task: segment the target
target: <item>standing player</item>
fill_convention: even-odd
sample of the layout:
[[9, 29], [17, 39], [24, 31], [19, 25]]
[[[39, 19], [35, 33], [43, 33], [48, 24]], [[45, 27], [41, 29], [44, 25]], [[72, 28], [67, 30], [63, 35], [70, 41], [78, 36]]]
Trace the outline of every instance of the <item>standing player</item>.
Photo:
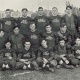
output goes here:
[[66, 13], [62, 18], [62, 22], [64, 22], [66, 24], [67, 28], [72, 34], [76, 32], [77, 21], [77, 17], [76, 16], [72, 14], [72, 7], [71, 6], [67, 6], [66, 9]]
[[30, 29], [28, 32], [27, 36], [31, 43], [31, 47], [35, 54], [36, 54], [36, 59], [37, 57], [38, 50], [40, 43], [40, 34], [38, 30], [37, 31], [36, 26], [34, 22], [32, 22], [29, 27]]
[[17, 25], [17, 24], [16, 20], [12, 17], [11, 16], [11, 10], [10, 9], [6, 9], [5, 13], [6, 15], [6, 17], [4, 19], [3, 17], [1, 21], [2, 25], [2, 29], [4, 30], [5, 34], [7, 34], [8, 39], [11, 35], [13, 31], [13, 27]]
[[40, 32], [41, 33], [43, 33], [45, 31], [45, 27], [48, 22], [48, 20], [46, 16], [45, 17], [43, 13], [43, 9], [44, 8], [40, 7], [38, 9], [38, 16], [37, 16], [34, 18], [37, 28]]
[[58, 13], [58, 11], [57, 7], [53, 7], [52, 10], [52, 16], [50, 16], [50, 21], [52, 29], [52, 31], [56, 32], [59, 31], [60, 25], [61, 17]]
[[19, 28], [20, 26], [20, 33], [24, 35], [25, 37], [26, 35], [29, 30], [30, 21], [32, 20], [31, 17], [29, 17], [27, 16], [28, 12], [29, 11], [25, 8], [23, 8], [22, 11], [22, 17], [19, 17], [17, 21], [18, 23]]

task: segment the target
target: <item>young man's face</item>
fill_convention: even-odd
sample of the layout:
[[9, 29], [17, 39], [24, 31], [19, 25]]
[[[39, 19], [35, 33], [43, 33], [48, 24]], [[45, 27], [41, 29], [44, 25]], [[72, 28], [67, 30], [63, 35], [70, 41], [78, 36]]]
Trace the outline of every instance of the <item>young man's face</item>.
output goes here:
[[68, 8], [67, 7], [66, 11], [69, 15], [70, 14], [72, 13], [72, 9]]
[[39, 9], [38, 11], [38, 15], [41, 16], [43, 15], [43, 9]]
[[35, 24], [31, 24], [30, 26], [30, 30], [33, 31], [34, 31], [36, 27]]
[[57, 15], [58, 13], [58, 9], [57, 8], [53, 8], [52, 11], [52, 15]]
[[76, 44], [79, 44], [80, 46], [80, 38], [77, 38], [76, 40]]
[[8, 42], [5, 44], [6, 48], [10, 48], [11, 47], [11, 43], [9, 42]]
[[50, 25], [49, 25], [47, 26], [46, 27], [46, 31], [48, 32], [52, 30], [50, 29], [52, 29]]
[[16, 35], [19, 34], [19, 28], [17, 26], [14, 30], [14, 32]]
[[65, 33], [67, 31], [67, 27], [65, 26], [63, 27], [61, 27], [60, 30]]
[[4, 32], [2, 31], [0, 31], [0, 37], [4, 36]]
[[47, 46], [47, 41], [43, 40], [41, 43], [42, 46], [45, 47]]
[[79, 33], [80, 31], [80, 26], [78, 29]]
[[65, 45], [65, 41], [63, 40], [60, 41], [60, 46], [64, 46]]
[[22, 11], [22, 16], [25, 17], [27, 16], [27, 11], [25, 10]]
[[28, 49], [30, 49], [31, 44], [29, 43], [31, 42], [25, 42], [24, 46]]
[[5, 12], [6, 16], [6, 17], [10, 17], [11, 15], [11, 11], [7, 11]]

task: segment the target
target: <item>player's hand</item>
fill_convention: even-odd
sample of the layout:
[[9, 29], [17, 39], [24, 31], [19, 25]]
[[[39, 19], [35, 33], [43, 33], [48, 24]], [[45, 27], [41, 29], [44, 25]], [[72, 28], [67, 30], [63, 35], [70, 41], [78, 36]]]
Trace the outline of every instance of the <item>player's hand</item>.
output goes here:
[[66, 62], [64, 63], [69, 64], [69, 61], [67, 60], [64, 61]]
[[60, 65], [64, 63], [63, 62], [61, 59], [59, 63]]
[[47, 64], [48, 62], [48, 60], [44, 58], [43, 59], [44, 64]]

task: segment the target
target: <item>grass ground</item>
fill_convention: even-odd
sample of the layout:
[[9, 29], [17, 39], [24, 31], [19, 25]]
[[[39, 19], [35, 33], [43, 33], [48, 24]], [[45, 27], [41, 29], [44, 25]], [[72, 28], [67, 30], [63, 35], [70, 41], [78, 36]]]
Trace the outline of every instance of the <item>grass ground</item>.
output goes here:
[[80, 80], [80, 68], [70, 69], [66, 69], [60, 68], [62, 69], [57, 69], [56, 68], [55, 73], [53, 73], [46, 71], [30, 71], [24, 70], [10, 71], [0, 71], [0, 80]]

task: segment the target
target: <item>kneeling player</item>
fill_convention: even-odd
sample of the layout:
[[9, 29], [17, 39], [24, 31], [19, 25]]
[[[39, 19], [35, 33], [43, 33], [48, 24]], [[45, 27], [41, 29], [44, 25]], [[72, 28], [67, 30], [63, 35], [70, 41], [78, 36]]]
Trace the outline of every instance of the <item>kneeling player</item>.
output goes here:
[[19, 52], [17, 60], [16, 69], [37, 69], [38, 67], [38, 66], [35, 60], [35, 55], [31, 49], [31, 43], [29, 41], [25, 41], [24, 46], [25, 47], [21, 50], [19, 50]]
[[1, 60], [1, 66], [2, 70], [11, 69], [15, 68], [16, 62], [16, 55], [15, 50], [11, 48], [11, 42], [10, 41], [6, 41], [5, 43], [5, 47], [7, 47], [3, 49], [0, 51], [1, 57], [2, 55]]
[[39, 66], [43, 68], [44, 69], [48, 70], [52, 72], [54, 72], [53, 66], [54, 68], [57, 64], [57, 62], [58, 61], [54, 60], [54, 53], [52, 48], [49, 48], [49, 47], [46, 40], [42, 40], [41, 43], [41, 45], [39, 49], [38, 56], [37, 60], [36, 60]]

